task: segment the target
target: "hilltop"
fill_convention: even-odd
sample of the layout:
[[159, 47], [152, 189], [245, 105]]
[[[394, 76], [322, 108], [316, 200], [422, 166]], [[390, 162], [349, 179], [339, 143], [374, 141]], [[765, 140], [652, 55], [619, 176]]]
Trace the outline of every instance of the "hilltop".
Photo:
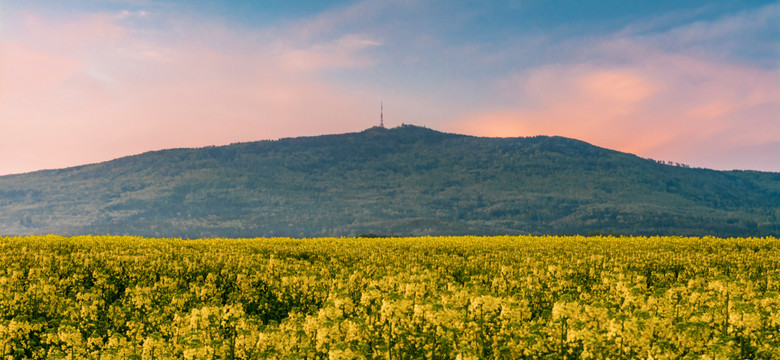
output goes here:
[[407, 125], [390, 129], [375, 127], [361, 132], [232, 144], [226, 146], [156, 151], [96, 164], [0, 177], [0, 234], [125, 234], [168, 237], [351, 236], [367, 233], [407, 235], [584, 234], [593, 232], [628, 234], [751, 236], [780, 235], [780, 173], [745, 171], [720, 171], [672, 166], [563, 137], [487, 138], [445, 133], [421, 127]]

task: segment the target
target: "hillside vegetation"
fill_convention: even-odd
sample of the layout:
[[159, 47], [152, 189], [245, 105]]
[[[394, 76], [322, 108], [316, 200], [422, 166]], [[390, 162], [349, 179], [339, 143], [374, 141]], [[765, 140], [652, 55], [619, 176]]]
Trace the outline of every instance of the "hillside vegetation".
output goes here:
[[228, 146], [157, 151], [86, 166], [0, 177], [0, 234], [121, 234], [182, 237], [325, 236], [353, 236], [366, 233], [402, 235], [587, 234], [591, 232], [629, 234], [756, 236], [780, 234], [780, 173], [741, 171], [728, 172], [672, 166], [561, 137], [484, 138], [450, 134], [410, 125], [389, 129], [375, 127], [355, 133], [233, 144]]

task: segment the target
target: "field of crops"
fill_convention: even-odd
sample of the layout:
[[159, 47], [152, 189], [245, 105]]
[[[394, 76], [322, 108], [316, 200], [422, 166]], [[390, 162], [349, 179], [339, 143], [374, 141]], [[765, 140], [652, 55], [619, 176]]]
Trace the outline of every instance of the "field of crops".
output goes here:
[[92, 236], [76, 237], [39, 236], [35, 237], [0, 237], [0, 352], [2, 358], [185, 359], [770, 359], [780, 359], [780, 240], [773, 238], [732, 239], [655, 237], [446, 237], [351, 239], [218, 239], [190, 240]]

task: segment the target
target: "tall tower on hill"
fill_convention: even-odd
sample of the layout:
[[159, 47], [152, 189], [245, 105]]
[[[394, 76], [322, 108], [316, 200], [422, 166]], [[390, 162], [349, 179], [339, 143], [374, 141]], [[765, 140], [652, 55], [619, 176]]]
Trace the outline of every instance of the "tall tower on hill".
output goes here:
[[383, 103], [384, 102], [380, 101], [380, 127], [383, 127], [384, 129], [383, 116]]

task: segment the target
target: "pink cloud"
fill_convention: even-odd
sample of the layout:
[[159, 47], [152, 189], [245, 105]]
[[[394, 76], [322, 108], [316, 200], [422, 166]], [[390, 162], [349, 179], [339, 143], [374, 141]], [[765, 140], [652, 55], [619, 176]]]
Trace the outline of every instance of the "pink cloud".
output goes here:
[[[87, 15], [72, 21], [62, 21], [29, 15], [14, 33], [0, 43], [0, 174], [13, 173], [102, 161], [126, 155], [162, 148], [201, 146], [293, 136], [352, 131], [373, 125], [375, 96], [332, 85], [319, 78], [318, 71], [334, 67], [364, 66], [371, 61], [360, 51], [377, 43], [363, 36], [348, 36], [322, 45], [277, 41], [257, 45], [255, 36], [234, 33], [231, 29], [212, 24], [201, 26], [182, 20], [177, 24], [185, 29], [175, 34], [156, 33], [151, 36], [121, 25], [126, 16]], [[231, 43], [229, 51], [224, 48], [225, 43]]]
[[613, 70], [605, 70], [593, 72], [579, 78], [579, 83], [577, 87], [590, 96], [593, 101], [620, 106], [631, 105], [646, 99], [651, 96], [657, 91], [657, 87], [647, 78], [634, 71], [622, 69], [615, 69]]
[[[560, 64], [531, 69], [517, 76], [503, 89], [510, 92], [515, 104], [500, 109], [475, 112], [460, 119], [452, 129], [459, 132], [489, 136], [510, 136], [557, 135], [581, 139], [605, 147], [649, 157], [723, 169], [741, 168], [743, 163], [715, 155], [753, 145], [780, 142], [780, 92], [777, 72], [738, 64], [667, 53], [633, 43], [622, 41], [606, 43], [599, 49], [607, 52], [619, 50], [621, 58], [631, 58], [620, 66], [585, 62], [574, 65]], [[779, 169], [780, 155], [776, 152], [760, 167]]]
[[[0, 44], [0, 174], [96, 162], [154, 149], [215, 144], [359, 130], [375, 124], [379, 93], [385, 101], [385, 120], [425, 125], [460, 133], [495, 136], [561, 135], [583, 139], [594, 144], [650, 157], [718, 168], [747, 167], [762, 163], [761, 168], [780, 170], [779, 145], [780, 90], [777, 72], [681, 50], [705, 37], [726, 36], [757, 22], [751, 14], [720, 24], [700, 24], [649, 38], [622, 33], [618, 38], [592, 40], [580, 49], [573, 45], [561, 63], [521, 70], [499, 84], [502, 99], [495, 101], [485, 96], [484, 78], [460, 78], [459, 69], [468, 75], [478, 63], [488, 67], [515, 62], [516, 53], [483, 54], [480, 45], [450, 48], [422, 32], [413, 38], [416, 42], [400, 45], [391, 37], [386, 44], [413, 48], [388, 61], [402, 61], [407, 69], [424, 63], [414, 52], [432, 48], [449, 50], [452, 79], [426, 78], [424, 70], [414, 74], [376, 74], [373, 83], [344, 80], [344, 86], [333, 81], [336, 71], [371, 68], [378, 59], [370, 50], [385, 41], [371, 34], [394, 31], [397, 23], [367, 24], [382, 16], [414, 13], [420, 2], [396, 3], [360, 2], [293, 23], [280, 23], [259, 29], [239, 28], [204, 19], [164, 18], [147, 11], [89, 14], [67, 20], [27, 14], [5, 23]], [[752, 153], [750, 163], [731, 155]], [[776, 17], [766, 16], [759, 21], [767, 22]], [[538, 47], [547, 41], [540, 37]]]
[[88, 50], [99, 44], [103, 46], [117, 42], [127, 35], [127, 30], [117, 23], [117, 16], [104, 13], [84, 14], [76, 21], [67, 21], [44, 17], [30, 13], [25, 13], [21, 20], [26, 40], [39, 46], [54, 49], [75, 51], [80, 50]]
[[18, 101], [35, 94], [40, 90], [62, 83], [72, 76], [79, 68], [81, 64], [76, 60], [69, 57], [39, 50], [12, 43], [0, 43], [3, 51], [0, 55], [0, 91], [3, 97], [12, 97]]

